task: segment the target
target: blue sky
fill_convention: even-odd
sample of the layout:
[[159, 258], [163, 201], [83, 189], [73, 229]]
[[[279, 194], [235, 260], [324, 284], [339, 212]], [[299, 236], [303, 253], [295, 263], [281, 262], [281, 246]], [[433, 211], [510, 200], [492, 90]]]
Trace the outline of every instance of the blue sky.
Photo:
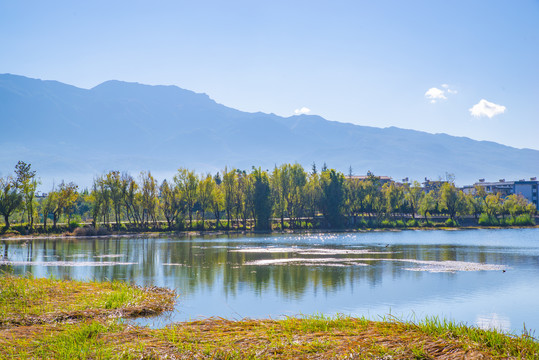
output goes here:
[[290, 117], [297, 109], [332, 120], [381, 127], [392, 126], [490, 140], [517, 147], [539, 148], [539, 1], [312, 1], [95, 1], [85, 2], [63, 1], [0, 1], [0, 73], [10, 73], [44, 79], [52, 79], [87, 88], [111, 79], [153, 84], [172, 84], [209, 95], [218, 102], [245, 111], [261, 111]]

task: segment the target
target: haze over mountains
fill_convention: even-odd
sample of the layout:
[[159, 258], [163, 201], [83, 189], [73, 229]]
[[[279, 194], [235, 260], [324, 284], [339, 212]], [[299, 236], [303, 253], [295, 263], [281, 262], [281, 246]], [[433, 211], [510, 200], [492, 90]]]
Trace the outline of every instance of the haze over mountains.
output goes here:
[[20, 159], [33, 164], [45, 186], [63, 179], [87, 186], [94, 176], [110, 170], [128, 171], [135, 174], [142, 170], [150, 170], [159, 177], [169, 177], [180, 167], [192, 168], [198, 172], [220, 170], [225, 166], [250, 170], [253, 165], [268, 169], [285, 162], [298, 162], [308, 170], [314, 161], [320, 168], [325, 161], [328, 166], [347, 173], [350, 165], [355, 174], [364, 174], [369, 170], [379, 175], [421, 180], [425, 177], [436, 179], [447, 172], [454, 173], [458, 184], [474, 183], [479, 177], [494, 180], [501, 178], [516, 179], [539, 175], [539, 150], [518, 149], [495, 143], [396, 128], [377, 128], [330, 121], [318, 116], [306, 115], [283, 117], [272, 114], [242, 112], [217, 103], [204, 94], [199, 94], [173, 86], [152, 86], [116, 81], [108, 81], [88, 90], [54, 81], [45, 81], [7, 74], [0, 75], [0, 175], [11, 173], [16, 162]]

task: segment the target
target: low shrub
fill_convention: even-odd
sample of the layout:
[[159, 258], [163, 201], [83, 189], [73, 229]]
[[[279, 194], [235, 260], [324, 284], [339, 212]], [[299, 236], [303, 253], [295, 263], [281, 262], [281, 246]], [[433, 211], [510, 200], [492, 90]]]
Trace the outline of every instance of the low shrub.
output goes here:
[[202, 221], [193, 220], [192, 224], [191, 225], [191, 229], [194, 230], [201, 230], [203, 229], [203, 225]]
[[448, 227], [457, 227], [458, 225], [457, 221], [456, 221], [452, 219], [447, 219], [445, 222], [445, 226]]
[[496, 226], [500, 224], [497, 218], [493, 216], [490, 216], [485, 213], [482, 213], [479, 218], [478, 223], [481, 226]]
[[308, 221], [300, 221], [299, 226], [300, 229], [312, 229], [313, 227], [312, 223]]
[[367, 221], [363, 218], [358, 222], [358, 228], [367, 228], [369, 225]]
[[18, 233], [16, 234], [21, 234], [26, 235], [30, 233], [30, 228], [29, 224], [25, 223], [21, 223], [23, 224], [11, 225], [10, 229], [16, 232]]
[[395, 226], [399, 228], [403, 228], [406, 227], [406, 223], [402, 220], [397, 220], [395, 224]]
[[395, 222], [391, 221], [386, 219], [381, 222], [379, 226], [382, 228], [394, 228], [396, 226]]
[[424, 220], [426, 221], [421, 222], [420, 226], [423, 227], [434, 227], [435, 225], [432, 221], [428, 221]]
[[415, 219], [411, 219], [407, 221], [406, 224], [407, 227], [418, 227], [419, 225], [418, 221]]
[[75, 229], [80, 227], [81, 226], [79, 222], [75, 219], [74, 219], [69, 222], [68, 227], [70, 231], [74, 231]]
[[515, 219], [514, 217], [514, 221], [513, 225], [518, 226], [533, 226], [535, 225], [535, 221], [534, 218], [531, 217], [530, 214], [521, 214], [523, 215], [518, 215]]

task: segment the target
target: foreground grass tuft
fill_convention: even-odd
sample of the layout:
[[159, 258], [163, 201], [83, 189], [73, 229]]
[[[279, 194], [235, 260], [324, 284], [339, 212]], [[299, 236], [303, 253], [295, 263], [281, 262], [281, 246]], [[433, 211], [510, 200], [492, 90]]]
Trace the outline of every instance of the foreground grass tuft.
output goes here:
[[537, 359], [539, 356], [539, 343], [531, 336], [525, 332], [520, 336], [514, 336], [503, 333], [495, 329], [486, 330], [457, 323], [435, 317], [431, 317], [408, 326], [416, 326], [423, 332], [427, 334], [441, 337], [445, 339], [460, 339], [465, 338], [474, 343], [481, 344], [485, 348], [491, 349], [496, 355], [523, 358]]
[[31, 275], [19, 276], [4, 273], [0, 275], [0, 328], [15, 325], [26, 325], [109, 316], [121, 316], [126, 317], [156, 314], [168, 310], [172, 310], [175, 296], [171, 290], [156, 288], [142, 288], [117, 281], [107, 282], [95, 282], [69, 281], [50, 278], [35, 278]]

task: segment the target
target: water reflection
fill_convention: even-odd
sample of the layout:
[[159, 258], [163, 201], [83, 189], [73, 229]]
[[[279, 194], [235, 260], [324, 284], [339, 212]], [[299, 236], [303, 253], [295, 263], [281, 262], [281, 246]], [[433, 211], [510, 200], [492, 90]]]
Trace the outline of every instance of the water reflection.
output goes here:
[[535, 229], [520, 230], [462, 231], [443, 232], [439, 231], [315, 235], [181, 237], [119, 237], [75, 239], [39, 239], [17, 242], [3, 242], [1, 269], [11, 268], [15, 273], [32, 273], [37, 276], [55, 276], [59, 278], [94, 279], [119, 279], [143, 285], [165, 286], [176, 289], [180, 295], [177, 311], [164, 321], [179, 321], [202, 316], [245, 317], [273, 317], [318, 312], [330, 314], [341, 313], [377, 316], [390, 312], [407, 317], [414, 313], [419, 316], [440, 315], [473, 324], [520, 330], [523, 322], [529, 328], [539, 328], [539, 319], [533, 318], [534, 308], [529, 299], [539, 297], [539, 231]]

